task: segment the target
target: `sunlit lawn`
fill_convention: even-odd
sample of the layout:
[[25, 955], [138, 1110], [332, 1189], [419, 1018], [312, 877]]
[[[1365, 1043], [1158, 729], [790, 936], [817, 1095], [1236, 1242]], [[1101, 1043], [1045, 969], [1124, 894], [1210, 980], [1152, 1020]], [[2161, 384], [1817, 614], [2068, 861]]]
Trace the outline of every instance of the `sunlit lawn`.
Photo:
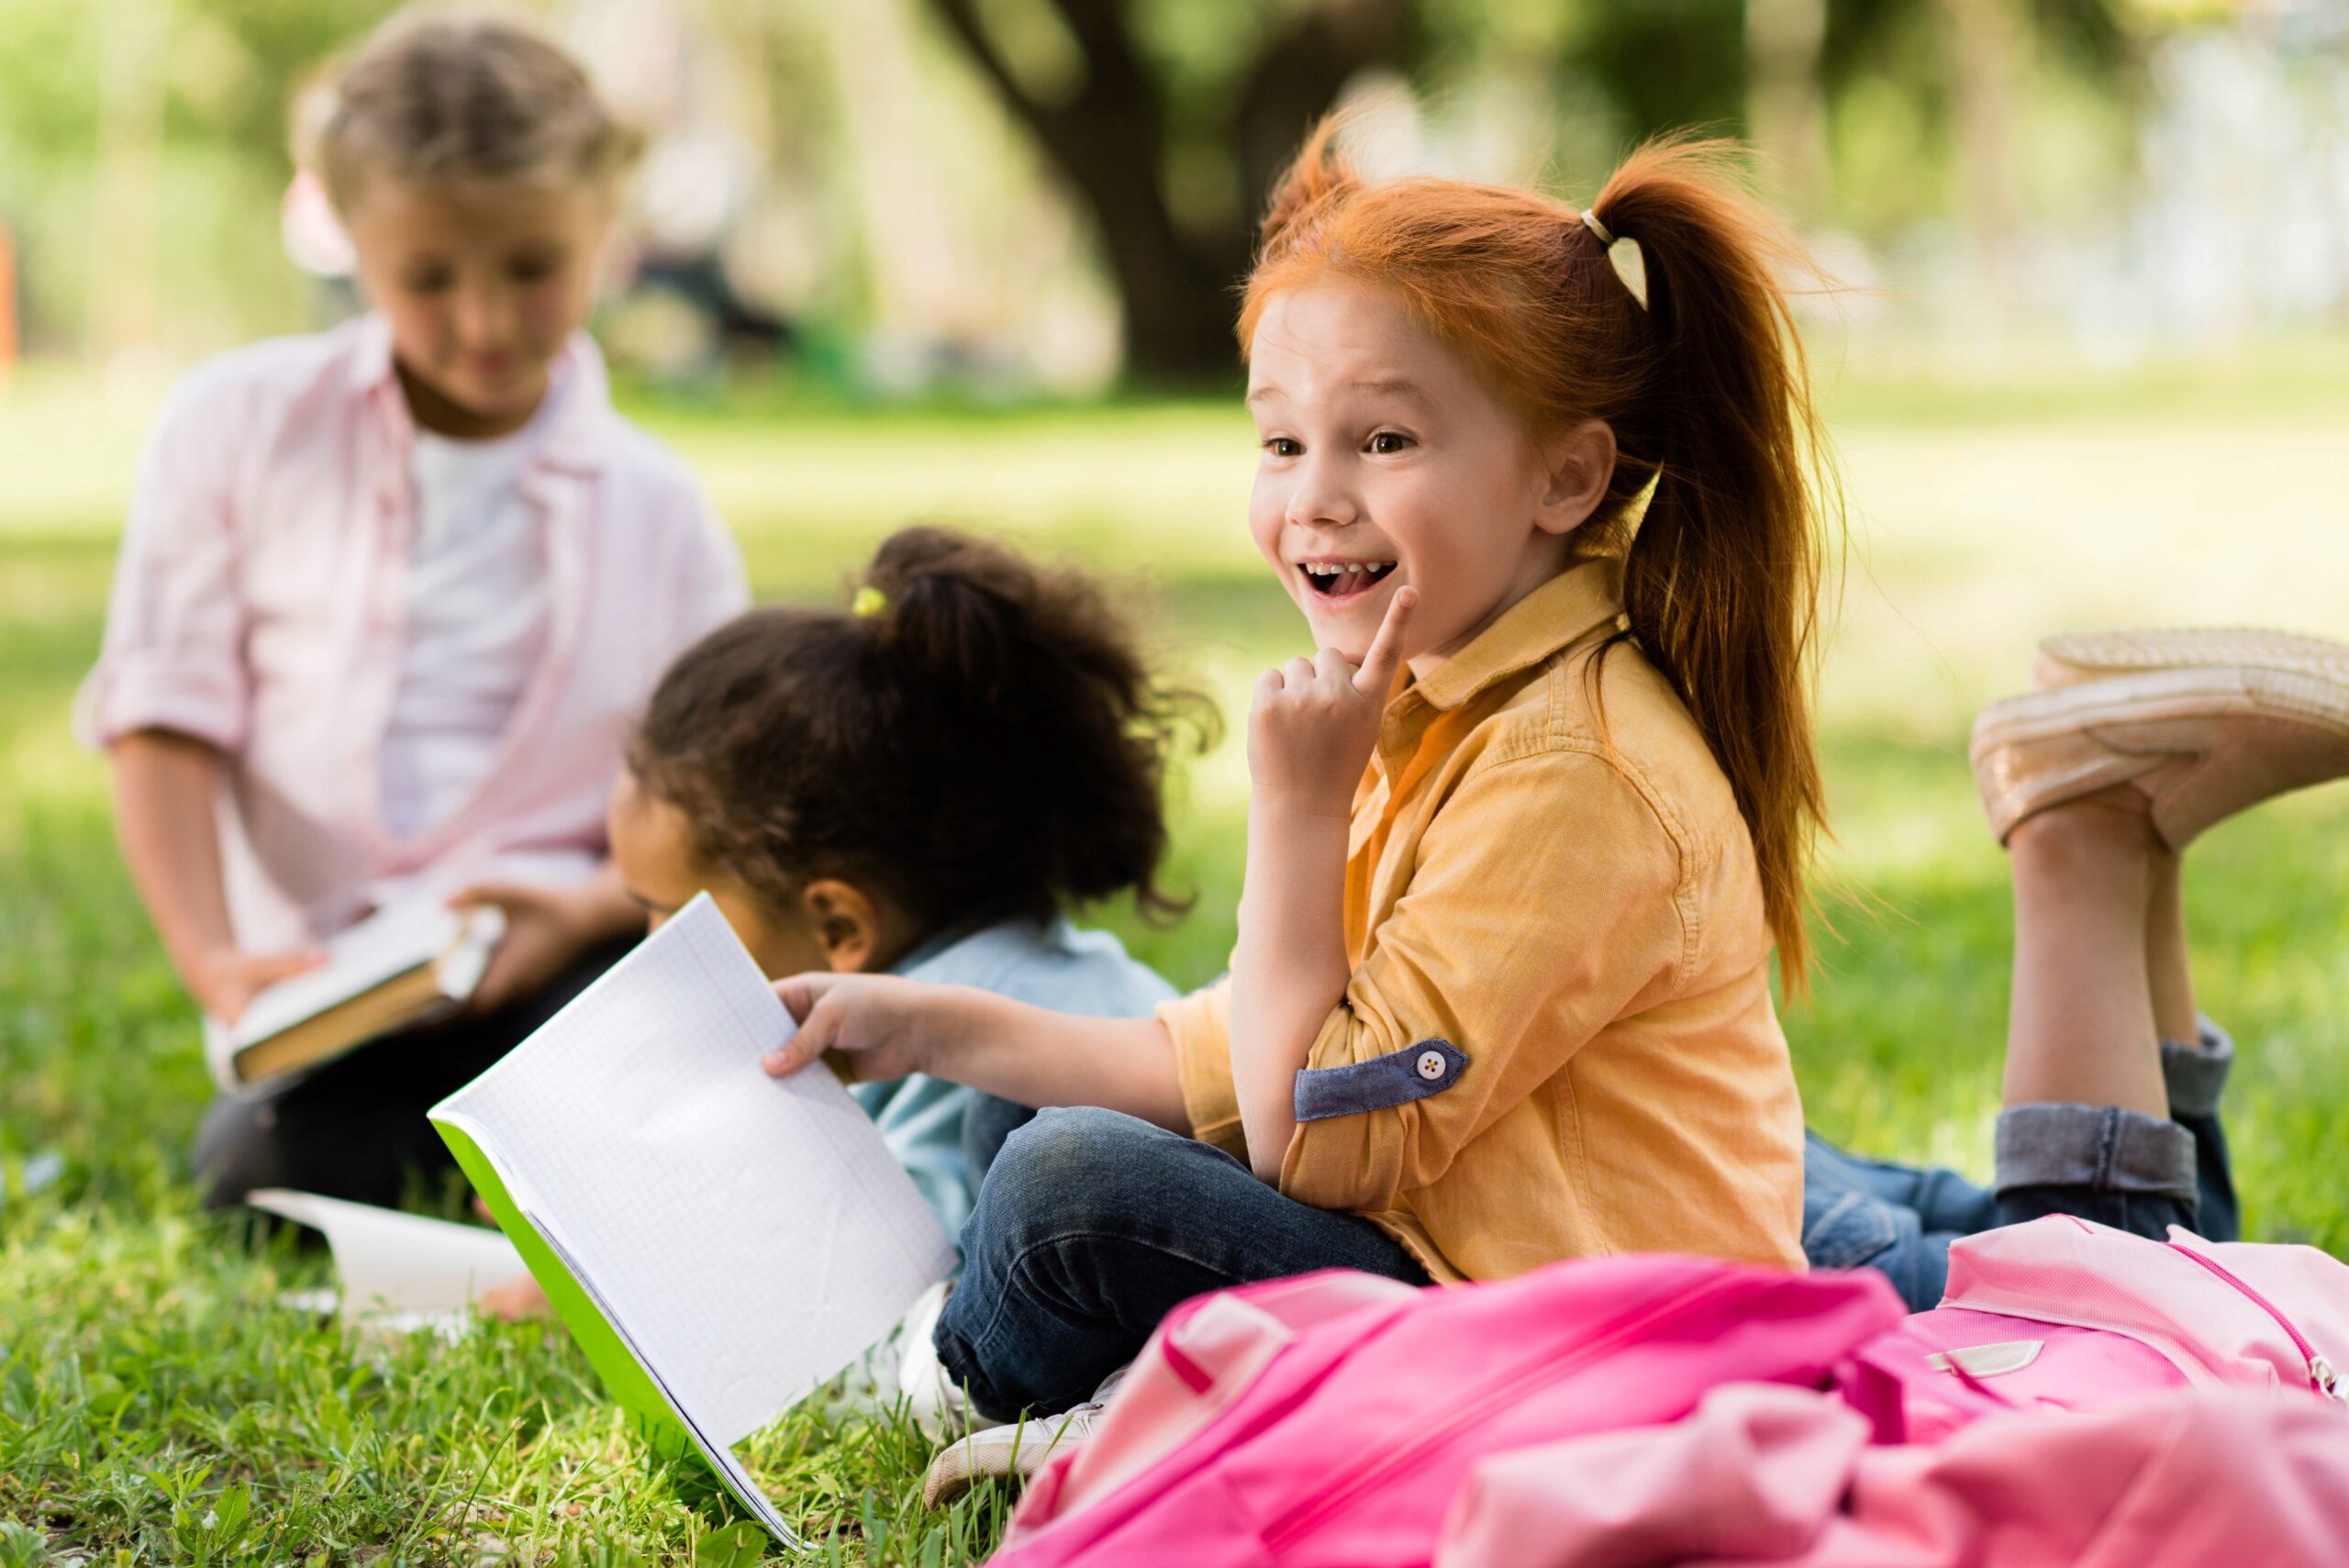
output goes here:
[[[0, 396], [0, 1147], [13, 1193], [0, 1207], [0, 1565], [70, 1551], [106, 1560], [687, 1561], [715, 1516], [692, 1513], [686, 1482], [650, 1472], [574, 1351], [537, 1329], [486, 1329], [453, 1349], [428, 1341], [359, 1348], [273, 1304], [321, 1265], [196, 1217], [182, 1164], [205, 1090], [191, 1017], [111, 849], [101, 771], [66, 736], [68, 698], [96, 642], [125, 474], [147, 404], [34, 373]], [[2007, 376], [1958, 386], [1896, 384], [1874, 365], [1845, 373], [1830, 398], [1850, 480], [1854, 532], [1823, 701], [1836, 819], [1821, 973], [1788, 1022], [1813, 1123], [1865, 1148], [1986, 1170], [2009, 956], [2004, 861], [1982, 829], [1963, 754], [1971, 709], [2021, 680], [2035, 636], [2068, 622], [2258, 620], [2338, 633], [2349, 616], [2349, 378], [2339, 343], [2274, 351], [2245, 363], [2119, 376]], [[921, 516], [1001, 530], [1116, 574], [1174, 673], [1212, 684], [1234, 712], [1256, 667], [1299, 647], [1297, 619], [1255, 566], [1240, 523], [1253, 449], [1235, 408], [1211, 404], [1018, 412], [822, 412], [751, 401], [713, 409], [654, 404], [645, 417], [687, 455], [740, 534], [763, 595], [825, 598], [891, 524]], [[2349, 1248], [2349, 1169], [2339, 1136], [2349, 978], [2349, 790], [2297, 798], [2220, 830], [2194, 853], [2188, 887], [2205, 1002], [2243, 1044], [2232, 1120], [2253, 1232]], [[993, 1538], [1002, 1498], [925, 1518], [909, 1495], [923, 1454], [901, 1429], [806, 1418], [778, 1500], [848, 1561], [958, 1561]], [[1178, 782], [1178, 873], [1200, 893], [1197, 914], [1172, 931], [1104, 917], [1179, 984], [1219, 970], [1231, 938], [1245, 785], [1236, 742], [1229, 742]], [[61, 1152], [64, 1178], [32, 1199], [13, 1192], [28, 1155]]]

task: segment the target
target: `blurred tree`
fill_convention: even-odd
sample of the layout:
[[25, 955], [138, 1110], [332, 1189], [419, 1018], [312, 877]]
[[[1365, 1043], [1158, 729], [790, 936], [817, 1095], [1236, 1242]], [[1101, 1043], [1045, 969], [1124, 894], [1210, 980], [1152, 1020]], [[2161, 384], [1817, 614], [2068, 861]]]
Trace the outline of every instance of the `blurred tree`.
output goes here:
[[304, 300], [270, 216], [287, 175], [286, 110], [295, 83], [327, 51], [358, 35], [393, 7], [389, 0], [10, 0], [0, 33], [0, 217], [18, 233], [25, 343], [29, 351], [83, 344], [106, 351], [183, 334], [187, 347], [207, 348], [252, 332], [302, 324]]
[[[1772, 194], [1801, 223], [1865, 217], [1831, 199], [1831, 132], [1839, 106], [1854, 93], [1889, 90], [1917, 117], [1925, 134], [1920, 152], [1955, 175], [1943, 200], [1922, 203], [1930, 210], [1954, 206], [1981, 259], [1996, 253], [2008, 235], [2016, 209], [2015, 124], [2034, 55], [2118, 93], [2134, 54], [2132, 0], [1653, 0], [1636, 6], [1587, 5], [1559, 59], [1566, 80], [1599, 83], [1616, 103], [1633, 136], [1693, 125], [1746, 135], [1762, 154]], [[1932, 187], [1934, 170], [1912, 162], [1901, 172], [1909, 182]], [[1895, 223], [1917, 215], [1901, 210], [1876, 215]]]
[[1539, 38], [1560, 91], [1602, 95], [1631, 137], [1691, 125], [1746, 136], [1757, 145], [1774, 197], [1805, 225], [1831, 219], [1834, 106], [1857, 83], [1890, 88], [1911, 105], [1956, 176], [1949, 193], [1983, 258], [1998, 250], [2010, 224], [2015, 106], [2029, 52], [2043, 49], [2093, 77], [2110, 79], [2130, 56], [2121, 0], [1555, 0], [1539, 26], [1510, 0], [925, 0], [1090, 215], [1124, 308], [1129, 372], [1150, 381], [1228, 374], [1232, 284], [1246, 266], [1252, 220], [1303, 130], [1365, 69], [1408, 72], [1423, 92], [1495, 34]]
[[161, 164], [168, 86], [164, 68], [171, 17], [160, 0], [104, 0], [96, 8], [106, 46], [99, 57], [87, 341], [106, 355], [150, 341], [157, 325], [161, 235]]
[[929, 5], [1065, 179], [1096, 223], [1103, 256], [1122, 300], [1128, 373], [1147, 381], [1193, 381], [1230, 375], [1233, 287], [1249, 261], [1252, 220], [1304, 131], [1364, 68], [1408, 69], [1423, 58], [1428, 34], [1413, 0], [1317, 0], [1270, 6], [1240, 0], [929, 0]]
[[1750, 78], [1748, 106], [1749, 133], [1755, 149], [1776, 169], [1780, 199], [1798, 220], [1813, 219], [1824, 206], [1829, 175], [1828, 110], [1821, 64], [1829, 0], [1746, 0], [1744, 35]]

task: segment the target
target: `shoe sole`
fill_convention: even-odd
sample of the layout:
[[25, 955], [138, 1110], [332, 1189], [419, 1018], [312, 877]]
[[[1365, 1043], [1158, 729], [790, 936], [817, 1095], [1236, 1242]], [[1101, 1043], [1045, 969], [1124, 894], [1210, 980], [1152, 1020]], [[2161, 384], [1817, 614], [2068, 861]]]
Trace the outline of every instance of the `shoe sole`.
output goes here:
[[2059, 689], [2093, 680], [2191, 668], [2240, 668], [2304, 675], [2349, 685], [2349, 646], [2315, 637], [2257, 628], [2124, 628], [2062, 633], [2042, 640], [2033, 671], [2034, 684], [2045, 689]]
[[[2165, 814], [2165, 801], [2199, 773], [2205, 762], [2164, 727], [2228, 717], [2254, 717], [2313, 727], [2336, 746], [2349, 745], [2349, 683], [2315, 674], [2241, 667], [2171, 670], [2093, 681], [2004, 700], [1983, 709], [1974, 727], [1968, 755], [1995, 834], [2003, 845], [2020, 822], [2109, 783], [2121, 783], [2143, 772], [2115, 773], [2104, 760], [2088, 758], [2065, 773], [2043, 773], [2032, 786], [2027, 803], [1992, 790], [1986, 781], [1986, 762], [1999, 751], [2076, 736], [2092, 737], [2108, 757], [2139, 756], [2158, 766], [2165, 758], [2195, 758], [2185, 778], [2165, 784], [2152, 798], [2154, 829], [2172, 850], [2182, 850], [2218, 818], [2242, 807], [2233, 806], [2204, 821]], [[2323, 781], [2313, 777], [2283, 785], [2277, 794]]]
[[1015, 1441], [993, 1438], [997, 1429], [963, 1436], [935, 1454], [924, 1475], [924, 1508], [935, 1510], [958, 1499], [985, 1479], [1014, 1481], [1024, 1485], [1057, 1452], [1083, 1445], [1090, 1437], [1093, 1424], [1085, 1420], [1072, 1432], [1065, 1423], [1045, 1432], [1042, 1422]]
[[[2263, 667], [2160, 669], [2150, 673], [2095, 680], [1995, 702], [1983, 709], [1974, 726], [1968, 757], [1977, 765], [1987, 751], [2071, 732], [2233, 712], [2251, 713], [2315, 724], [2349, 734], [2349, 670], [2341, 677]], [[2128, 749], [2107, 739], [2116, 751]]]

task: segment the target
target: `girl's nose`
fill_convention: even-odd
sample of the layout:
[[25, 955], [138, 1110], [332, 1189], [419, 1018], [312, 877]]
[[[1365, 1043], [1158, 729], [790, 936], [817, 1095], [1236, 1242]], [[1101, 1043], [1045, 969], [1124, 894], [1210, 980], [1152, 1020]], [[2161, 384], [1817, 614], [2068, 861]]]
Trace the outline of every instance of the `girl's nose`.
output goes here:
[[1344, 526], [1359, 520], [1361, 508], [1351, 486], [1326, 463], [1308, 462], [1297, 476], [1297, 483], [1290, 494], [1286, 520], [1302, 526]]

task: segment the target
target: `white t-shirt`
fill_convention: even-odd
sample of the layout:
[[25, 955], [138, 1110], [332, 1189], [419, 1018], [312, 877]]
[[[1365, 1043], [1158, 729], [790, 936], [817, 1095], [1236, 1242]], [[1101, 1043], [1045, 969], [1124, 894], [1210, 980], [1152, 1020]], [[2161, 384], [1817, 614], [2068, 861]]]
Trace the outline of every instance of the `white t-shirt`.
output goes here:
[[395, 839], [409, 839], [448, 817], [481, 784], [548, 640], [551, 595], [538, 517], [520, 492], [519, 481], [546, 422], [542, 415], [515, 435], [486, 440], [459, 440], [418, 429], [414, 436], [410, 468], [416, 504], [406, 599], [406, 633], [396, 691], [379, 751], [382, 811], [386, 828]]

